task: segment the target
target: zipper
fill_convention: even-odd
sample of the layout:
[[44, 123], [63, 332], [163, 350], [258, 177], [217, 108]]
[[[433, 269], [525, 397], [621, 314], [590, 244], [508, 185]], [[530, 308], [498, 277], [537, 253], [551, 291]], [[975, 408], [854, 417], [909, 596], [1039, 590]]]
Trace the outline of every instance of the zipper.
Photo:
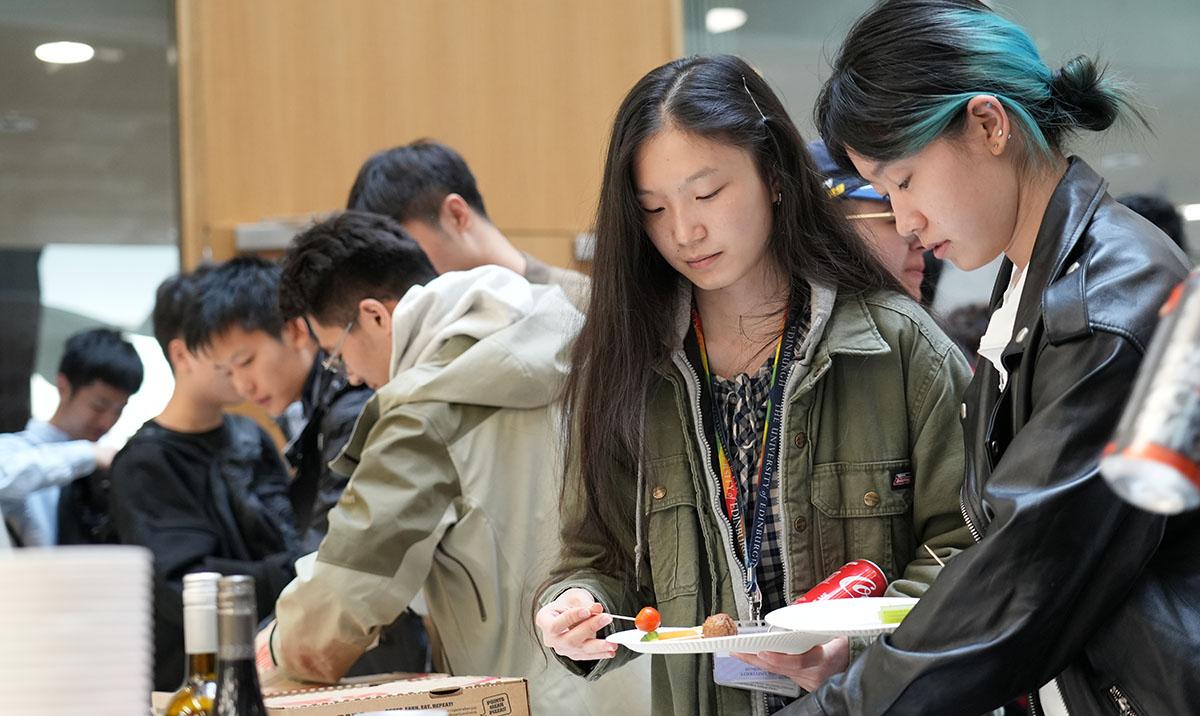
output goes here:
[[[712, 497], [711, 505], [718, 520], [718, 525], [726, 539], [727, 559], [731, 565], [735, 565], [742, 580], [734, 589], [735, 604], [739, 613], [739, 619], [749, 619], [747, 615], [749, 611], [748, 598], [744, 593], [744, 587], [746, 580], [746, 569], [739, 558], [734, 544], [732, 526], [721, 508], [719, 497], [712, 488], [717, 479], [712, 470], [709, 457], [712, 452], [703, 428], [700, 400], [700, 383], [698, 373], [688, 360], [677, 353], [673, 355], [673, 362], [682, 369], [686, 366], [685, 379], [689, 374], [693, 382], [686, 385], [686, 389], [692, 401], [691, 405], [695, 430], [702, 448], [702, 464], [708, 487], [708, 491]], [[747, 603], [743, 609], [743, 602]]]
[[470, 571], [463, 562], [448, 552], [440, 542], [436, 549], [458, 565], [466, 575], [470, 583], [476, 599], [481, 621], [486, 623], [487, 619], [486, 609], [483, 598], [476, 582]]
[[[695, 431], [702, 449], [704, 471], [712, 498], [711, 505], [718, 518], [718, 525], [726, 537], [727, 559], [737, 567], [742, 580], [741, 585], [735, 585], [734, 594], [740, 614], [742, 610], [741, 602], [747, 575], [746, 568], [738, 557], [733, 540], [733, 529], [721, 506], [719, 497], [710, 487], [715, 484], [716, 477], [712, 472], [710, 460], [711, 448], [703, 427], [700, 400], [700, 380], [697, 372], [690, 362], [676, 353], [672, 358], [677, 367], [686, 366], [685, 379], [689, 374], [693, 381], [686, 386], [691, 402]], [[782, 560], [784, 577], [785, 601], [791, 603], [790, 574], [786, 557]], [[763, 691], [755, 706], [755, 713], [766, 715], [768, 711], [768, 695]], [[789, 368], [789, 373], [785, 380], [785, 396], [790, 393], [790, 385], [796, 369], [794, 365]], [[786, 425], [787, 411], [791, 401], [784, 400], [781, 416], [781, 424]], [[786, 530], [780, 530], [781, 538], [780, 548], [787, 554]], [[781, 502], [780, 520], [784, 520], [786, 506]], [[782, 465], [782, 449], [781, 445], [780, 469]]]
[[977, 543], [981, 541], [981, 535], [980, 533], [970, 518], [966, 504], [965, 498], [960, 490], [960, 509], [965, 522], [975, 542]]
[[1116, 684], [1110, 686], [1107, 692], [1117, 707], [1120, 716], [1137, 716], [1137, 711], [1133, 708], [1132, 704], [1126, 695], [1125, 695]]
[[785, 379], [784, 398], [782, 402], [780, 419], [782, 428], [779, 461], [777, 468], [780, 499], [780, 523], [778, 532], [780, 540], [781, 559], [783, 572], [784, 588], [784, 602], [785, 606], [791, 603], [793, 599], [792, 584], [789, 565], [790, 559], [789, 531], [786, 526], [790, 524], [787, 515], [787, 504], [784, 494], [782, 484], [784, 469], [783, 449], [786, 444], [786, 433], [789, 410], [793, 401], [793, 389], [792, 384], [797, 365], [793, 364], [789, 369], [789, 373]]

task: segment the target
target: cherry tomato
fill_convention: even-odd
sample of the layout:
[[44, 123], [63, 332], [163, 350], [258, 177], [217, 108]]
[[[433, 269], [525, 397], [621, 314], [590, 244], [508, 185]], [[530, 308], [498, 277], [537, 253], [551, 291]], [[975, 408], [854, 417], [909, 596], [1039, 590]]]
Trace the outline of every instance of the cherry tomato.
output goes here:
[[636, 616], [635, 621], [635, 626], [640, 630], [646, 632], [653, 632], [661, 625], [661, 617], [659, 613], [655, 608], [647, 606], [641, 609]]

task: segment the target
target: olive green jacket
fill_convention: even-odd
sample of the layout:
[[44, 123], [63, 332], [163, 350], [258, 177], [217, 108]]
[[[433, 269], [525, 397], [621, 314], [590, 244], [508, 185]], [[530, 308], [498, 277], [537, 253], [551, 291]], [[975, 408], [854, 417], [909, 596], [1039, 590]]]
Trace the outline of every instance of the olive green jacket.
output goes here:
[[[789, 603], [850, 559], [871, 559], [889, 575], [891, 594], [920, 596], [940, 570], [925, 544], [944, 560], [973, 543], [960, 511], [959, 493], [963, 478], [963, 440], [959, 422], [960, 398], [971, 375], [965, 359], [922, 308], [904, 296], [881, 294], [835, 300], [820, 336], [785, 384], [784, 439], [780, 459], [782, 505], [780, 536]], [[750, 611], [708, 456], [709, 440], [700, 427], [700, 379], [680, 349], [652, 380], [647, 402], [644, 459], [639, 475], [629, 475], [629, 494], [614, 496], [630, 524], [614, 526], [629, 553], [639, 555], [626, 575], [599, 572], [602, 554], [594, 529], [583, 521], [579, 485], [568, 481], [564, 510], [564, 549], [556, 583], [542, 593], [544, 603], [574, 585], [591, 591], [612, 614], [633, 614], [646, 604], [656, 605], [667, 625], [695, 625], [718, 611], [749, 619]], [[653, 713], [684, 716], [763, 713], [764, 700], [748, 691], [714, 686], [710, 656], [654, 656], [652, 667]], [[585, 665], [562, 659], [575, 672], [596, 680], [635, 655], [623, 649], [614, 659]]]

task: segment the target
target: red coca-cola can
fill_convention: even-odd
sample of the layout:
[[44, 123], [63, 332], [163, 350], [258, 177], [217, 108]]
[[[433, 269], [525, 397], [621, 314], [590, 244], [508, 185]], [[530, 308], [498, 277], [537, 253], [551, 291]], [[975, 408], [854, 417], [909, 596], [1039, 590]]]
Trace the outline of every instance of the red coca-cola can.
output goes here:
[[862, 559], [849, 562], [844, 565], [793, 602], [794, 604], [835, 599], [882, 596], [886, 592], [887, 580], [883, 571], [871, 561]]

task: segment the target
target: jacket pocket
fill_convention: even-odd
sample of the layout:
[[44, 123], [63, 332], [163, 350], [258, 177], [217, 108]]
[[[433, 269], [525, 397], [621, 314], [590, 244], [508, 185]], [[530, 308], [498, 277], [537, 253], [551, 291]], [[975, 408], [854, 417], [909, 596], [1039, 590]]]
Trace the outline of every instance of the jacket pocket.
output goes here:
[[651, 462], [647, 475], [643, 503], [646, 514], [645, 537], [647, 541], [652, 578], [657, 599], [661, 602], [680, 596], [697, 594], [700, 571], [698, 561], [703, 558], [704, 552], [700, 537], [696, 499], [690, 475], [690, 469], [686, 456], [680, 455]]
[[847, 562], [856, 559], [869, 559], [884, 570], [889, 581], [900, 578], [902, 569], [912, 558], [915, 549], [912, 524], [912, 488], [894, 487], [898, 478], [911, 470], [908, 459], [864, 463], [832, 463], [814, 466], [811, 492], [816, 528], [815, 558], [822, 567], [823, 578]]

